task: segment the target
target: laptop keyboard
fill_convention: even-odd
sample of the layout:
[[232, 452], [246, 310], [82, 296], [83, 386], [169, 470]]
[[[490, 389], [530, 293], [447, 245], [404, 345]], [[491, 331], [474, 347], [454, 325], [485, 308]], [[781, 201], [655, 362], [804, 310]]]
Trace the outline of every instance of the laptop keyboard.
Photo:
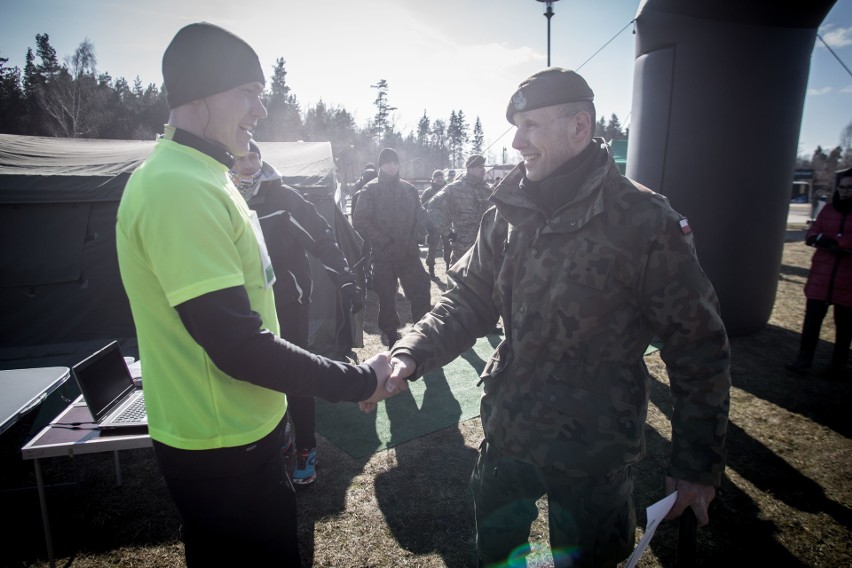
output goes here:
[[138, 422], [143, 420], [146, 415], [146, 411], [144, 401], [144, 395], [140, 396], [117, 416], [112, 422], [119, 423]]

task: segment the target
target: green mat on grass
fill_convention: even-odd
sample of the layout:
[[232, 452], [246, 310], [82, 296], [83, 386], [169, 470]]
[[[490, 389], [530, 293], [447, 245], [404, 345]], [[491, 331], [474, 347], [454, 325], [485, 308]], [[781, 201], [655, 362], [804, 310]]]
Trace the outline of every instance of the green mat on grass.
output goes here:
[[333, 404], [320, 399], [316, 399], [316, 430], [338, 447], [355, 459], [366, 457], [376, 452], [442, 429], [479, 415], [479, 404], [481, 389], [477, 384], [481, 370], [503, 337], [495, 334], [479, 339], [472, 348], [444, 367], [429, 373], [419, 380], [409, 383], [410, 390], [380, 403], [375, 413], [365, 414], [360, 411], [357, 404], [344, 402]]
[[[426, 374], [422, 379], [409, 383], [410, 390], [380, 403], [375, 413], [365, 414], [360, 411], [357, 404], [344, 402], [333, 404], [316, 398], [316, 430], [338, 447], [355, 459], [366, 457], [376, 452], [442, 429], [479, 415], [481, 387], [477, 386], [481, 370], [503, 337], [495, 334], [479, 339], [472, 348], [441, 369]], [[657, 350], [655, 346], [650, 345], [645, 355]]]

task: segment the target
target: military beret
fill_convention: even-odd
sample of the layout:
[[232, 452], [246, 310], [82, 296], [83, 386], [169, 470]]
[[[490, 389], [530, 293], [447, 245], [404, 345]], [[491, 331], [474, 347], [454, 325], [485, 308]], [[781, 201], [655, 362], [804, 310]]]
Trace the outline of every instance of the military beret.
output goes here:
[[583, 77], [573, 71], [558, 67], [550, 67], [532, 75], [520, 83], [516, 91], [512, 96], [507, 107], [506, 117], [509, 122], [514, 124], [513, 117], [515, 113], [565, 103], [585, 101], [593, 101], [595, 95]]
[[162, 62], [162, 69], [168, 107], [173, 109], [187, 103], [226, 91], [241, 85], [252, 82], [265, 83], [264, 75], [257, 54], [244, 40], [222, 28], [206, 22], [189, 24], [178, 31], [165, 51]]
[[470, 169], [476, 167], [485, 165], [485, 160], [484, 156], [477, 154], [469, 156], [466, 162], [466, 168]]

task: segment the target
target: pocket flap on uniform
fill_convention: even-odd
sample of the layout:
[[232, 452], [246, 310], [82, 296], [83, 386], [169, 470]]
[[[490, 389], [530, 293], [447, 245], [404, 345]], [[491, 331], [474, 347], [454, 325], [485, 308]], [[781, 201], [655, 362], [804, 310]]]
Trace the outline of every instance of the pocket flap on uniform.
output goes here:
[[568, 280], [584, 286], [590, 287], [599, 290], [603, 290], [606, 286], [614, 261], [611, 257], [592, 254], [585, 251], [576, 251], [566, 264], [566, 268], [564, 276]]

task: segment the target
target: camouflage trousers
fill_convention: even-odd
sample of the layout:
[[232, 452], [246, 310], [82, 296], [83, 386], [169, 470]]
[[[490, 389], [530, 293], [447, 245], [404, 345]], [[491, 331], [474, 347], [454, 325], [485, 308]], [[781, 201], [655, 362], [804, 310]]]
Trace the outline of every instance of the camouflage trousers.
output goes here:
[[477, 546], [480, 566], [526, 566], [525, 558], [530, 551], [528, 542], [531, 524], [537, 516], [536, 500], [546, 494], [548, 498], [550, 543], [555, 567], [614, 567], [632, 552], [636, 521], [632, 498], [633, 486], [632, 476], [629, 468], [620, 469], [607, 476], [587, 478], [570, 477], [559, 471], [540, 468], [513, 458], [503, 456], [484, 441], [470, 483], [475, 506]]
[[426, 259], [426, 265], [430, 267], [434, 266], [437, 255], [441, 254], [445, 262], [445, 266], [449, 268], [450, 264], [451, 250], [452, 246], [449, 242], [448, 238], [442, 237], [439, 233], [436, 232], [432, 233], [428, 233], [426, 240], [428, 247]]
[[431, 281], [418, 256], [410, 259], [398, 261], [373, 261], [372, 270], [373, 290], [377, 293], [379, 303], [378, 318], [378, 327], [383, 333], [396, 332], [400, 325], [400, 320], [396, 305], [397, 291], [401, 283], [404, 294], [411, 304], [412, 321], [417, 322], [424, 315], [431, 310]]

